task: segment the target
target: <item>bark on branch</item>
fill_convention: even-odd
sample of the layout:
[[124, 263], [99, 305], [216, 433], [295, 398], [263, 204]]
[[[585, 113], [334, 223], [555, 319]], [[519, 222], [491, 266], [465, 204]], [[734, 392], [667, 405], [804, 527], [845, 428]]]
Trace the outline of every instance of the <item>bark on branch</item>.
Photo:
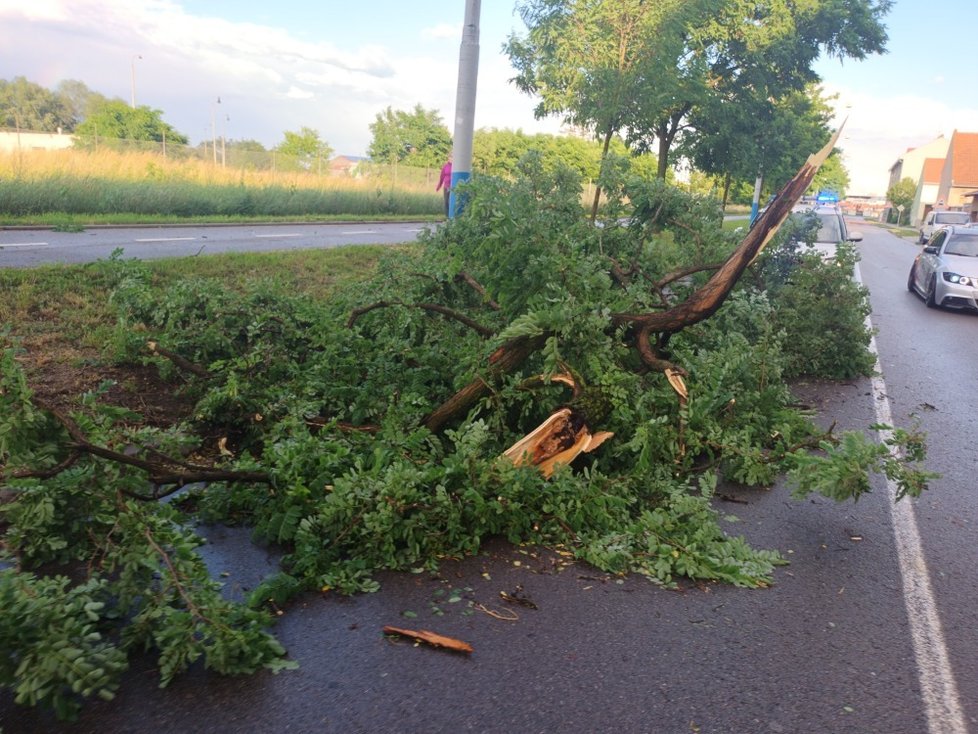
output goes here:
[[618, 313], [612, 315], [612, 325], [630, 325], [658, 333], [666, 332], [673, 333], [710, 317], [719, 309], [742, 274], [770, 241], [795, 204], [810, 186], [818, 169], [831, 152], [840, 132], [841, 128], [824, 148], [809, 158], [796, 175], [785, 186], [735, 250], [704, 286], [693, 293], [685, 302], [663, 312], [649, 313]]
[[469, 274], [463, 271], [455, 276], [455, 280], [466, 283], [481, 296], [486, 305], [493, 310], [497, 311], [501, 310], [499, 304], [489, 297], [484, 287]]

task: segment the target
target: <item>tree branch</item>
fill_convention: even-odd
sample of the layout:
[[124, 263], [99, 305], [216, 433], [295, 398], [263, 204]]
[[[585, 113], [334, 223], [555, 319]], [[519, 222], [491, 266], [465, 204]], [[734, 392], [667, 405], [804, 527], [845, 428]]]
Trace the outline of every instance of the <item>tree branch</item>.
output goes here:
[[401, 306], [415, 308], [437, 313], [464, 324], [484, 337], [492, 337], [495, 332], [464, 315], [447, 307], [430, 303], [418, 303], [414, 304], [397, 301], [379, 301], [353, 310], [346, 324], [347, 328], [352, 328], [360, 317], [373, 310], [395, 306]]
[[159, 346], [157, 342], [153, 341], [147, 341], [147, 348], [152, 354], [164, 357], [181, 369], [201, 377], [209, 379], [215, 376], [205, 368], [190, 361], [180, 355]]
[[[73, 420], [58, 409], [35, 396], [33, 400], [39, 407], [48, 412], [64, 427], [72, 441], [70, 446], [74, 454], [85, 453], [116, 463], [134, 467], [148, 473], [151, 482], [158, 485], [177, 484], [183, 486], [196, 482], [235, 481], [262, 483], [268, 484], [272, 481], [270, 475], [264, 472], [252, 472], [216, 469], [204, 467], [188, 466], [179, 460], [159, 454], [162, 458], [160, 462], [149, 461], [100, 446], [91, 443], [80, 428]], [[65, 460], [57, 467], [61, 472], [73, 463]]]
[[501, 310], [499, 304], [489, 297], [484, 287], [469, 274], [463, 271], [455, 275], [455, 280], [466, 283], [482, 297], [487, 306], [493, 310], [497, 311]]

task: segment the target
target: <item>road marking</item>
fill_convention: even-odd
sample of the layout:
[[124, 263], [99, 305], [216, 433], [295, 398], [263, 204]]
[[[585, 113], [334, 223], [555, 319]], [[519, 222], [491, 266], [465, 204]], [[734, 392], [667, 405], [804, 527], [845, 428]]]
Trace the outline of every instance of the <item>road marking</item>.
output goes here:
[[144, 243], [166, 242], [175, 241], [193, 241], [197, 239], [196, 237], [170, 237], [168, 238], [137, 238], [133, 241]]
[[281, 234], [255, 234], [254, 237], [257, 238], [283, 238], [300, 237], [303, 235], [300, 233], [285, 233]]
[[[925, 704], [929, 734], [967, 734], [968, 730], [965, 721], [940, 619], [930, 583], [930, 575], [924, 557], [913, 505], [909, 498], [896, 502], [897, 487], [894, 481], [886, 479], [896, 548], [903, 585], [903, 592], [922, 695]], [[877, 349], [875, 337], [871, 337], [869, 348], [876, 360], [872, 380], [872, 392], [877, 423], [893, 426], [891, 410]], [[878, 430], [881, 443], [892, 438], [892, 430]], [[857, 263], [854, 272], [855, 281], [863, 284]], [[872, 331], [872, 321], [867, 314], [866, 325]]]
[[342, 231], [340, 235], [351, 235], [372, 234], [376, 234], [379, 232], [376, 230], [360, 230], [356, 231]]
[[25, 243], [4, 243], [0, 244], [0, 248], [13, 247], [20, 247], [45, 246], [50, 244], [47, 242], [27, 242]]

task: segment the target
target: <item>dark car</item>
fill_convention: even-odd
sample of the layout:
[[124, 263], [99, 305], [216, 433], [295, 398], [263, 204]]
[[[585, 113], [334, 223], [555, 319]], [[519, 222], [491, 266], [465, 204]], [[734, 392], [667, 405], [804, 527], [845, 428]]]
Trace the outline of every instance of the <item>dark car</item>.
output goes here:
[[908, 278], [908, 289], [921, 295], [929, 308], [944, 307], [962, 309], [978, 310], [978, 228], [963, 226], [949, 226], [936, 231], [913, 263]]

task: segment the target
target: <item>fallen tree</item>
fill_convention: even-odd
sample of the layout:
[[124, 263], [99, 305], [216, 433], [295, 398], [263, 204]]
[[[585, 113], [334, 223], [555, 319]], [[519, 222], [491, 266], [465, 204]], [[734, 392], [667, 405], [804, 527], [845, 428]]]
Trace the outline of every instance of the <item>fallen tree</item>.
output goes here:
[[[85, 695], [112, 696], [131, 647], [158, 649], [163, 683], [199, 657], [222, 673], [285, 667], [284, 653], [267, 631], [266, 604], [282, 605], [299, 590], [371, 591], [376, 570], [434, 568], [442, 557], [474, 552], [487, 537], [567, 546], [579, 559], [614, 573], [636, 572], [667, 586], [684, 577], [757, 587], [770, 584], [780, 555], [723, 533], [710, 500], [720, 480], [766, 486], [786, 472], [800, 497], [814, 490], [842, 500], [868, 491], [871, 472], [885, 471], [905, 493], [918, 494], [927, 484], [920, 436], [897, 428], [890, 445], [876, 445], [862, 434], [823, 432], [795, 405], [786, 381], [807, 364], [832, 364], [833, 377], [852, 377], [870, 371], [865, 293], [848, 277], [855, 255], [844, 246], [831, 264], [799, 244], [806, 232], [774, 240], [778, 228], [832, 144], [804, 167], [744, 238], [721, 231], [715, 202], [627, 176], [601, 182], [610, 199], [603, 227], [590, 226], [581, 210], [578, 178], [529, 156], [517, 181], [484, 178], [469, 184], [466, 214], [425, 236], [418, 247], [390, 253], [371, 280], [323, 302], [284, 289], [273, 280], [224, 284], [193, 277], [160, 289], [145, 265], [116, 256], [89, 269], [111, 286], [119, 321], [112, 343], [115, 359], [152, 363], [195, 403], [183, 423], [152, 429], [92, 392], [67, 411], [38, 401], [11, 345], [0, 356], [0, 477], [5, 553], [13, 567], [0, 571], [0, 600], [16, 612], [0, 618], [0, 640], [12, 654], [0, 661], [0, 685], [14, 688], [21, 703], [49, 702], [69, 716]], [[192, 513], [203, 520], [248, 523], [259, 537], [286, 548], [282, 571], [253, 591], [250, 607], [225, 602], [194, 549], [198, 541], [184, 520]], [[32, 623], [41, 608], [62, 623], [41, 630]], [[831, 304], [831, 313], [813, 321], [811, 307], [815, 300]], [[52, 567], [73, 569], [75, 580], [40, 572]], [[71, 648], [72, 661], [52, 660], [51, 649]], [[202, 481], [166, 505], [155, 500]]]

